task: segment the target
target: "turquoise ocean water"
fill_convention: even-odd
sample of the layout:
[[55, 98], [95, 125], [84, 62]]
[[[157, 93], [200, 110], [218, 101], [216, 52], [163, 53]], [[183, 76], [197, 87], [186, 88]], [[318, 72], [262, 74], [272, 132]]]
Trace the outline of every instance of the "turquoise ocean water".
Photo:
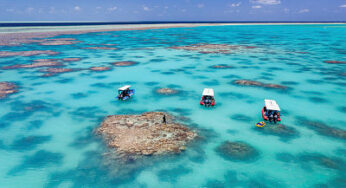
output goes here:
[[[263, 26], [220, 26], [132, 31], [119, 31], [57, 36], [53, 38], [73, 38], [82, 42], [70, 45], [52, 46], [41, 46], [35, 43], [18, 46], [1, 46], [0, 51], [57, 50], [58, 55], [41, 55], [26, 57], [19, 56], [0, 58], [0, 67], [18, 64], [28, 64], [35, 59], [80, 57], [80, 61], [65, 63], [65, 68], [77, 68], [82, 70], [43, 78], [41, 68], [4, 70], [0, 69], [0, 81], [14, 82], [19, 85], [19, 92], [0, 101], [0, 187], [188, 187], [346, 187], [346, 149], [345, 145], [346, 115], [345, 64], [326, 64], [326, 60], [346, 61], [346, 25], [294, 25], [278, 26], [267, 25]], [[112, 171], [117, 165], [106, 159], [107, 148], [93, 132], [106, 115], [129, 114], [163, 110], [189, 118], [186, 124], [206, 132], [206, 140], [192, 145], [184, 153], [174, 156], [166, 156], [154, 162], [149, 158], [126, 174]], [[282, 110], [282, 124], [293, 130], [288, 134], [276, 134], [256, 129], [254, 124], [261, 120], [261, 111], [265, 98], [274, 99], [279, 103]], [[254, 161], [234, 161], [223, 158], [214, 149], [225, 141], [242, 141], [254, 147], [259, 154]], [[198, 43], [254, 46], [258, 48], [239, 51], [235, 50], [233, 54], [203, 54], [196, 51], [176, 50], [167, 47], [189, 45]], [[233, 80], [244, 79], [288, 86], [287, 90], [236, 86]], [[115, 100], [116, 88], [129, 83], [136, 89], [135, 98], [122, 103]], [[207, 87], [215, 88], [216, 107], [208, 109], [200, 106], [199, 102], [202, 90]], [[169, 87], [181, 90], [181, 95], [167, 97], [155, 94], [154, 90], [160, 87]], [[117, 50], [97, 50], [83, 49], [90, 45], [116, 44]], [[118, 61], [136, 61], [138, 65], [127, 67], [117, 67], [110, 64]], [[95, 72], [86, 69], [93, 66], [111, 66], [111, 71]], [[228, 69], [214, 69], [210, 66], [222, 64], [233, 66]], [[344, 136], [334, 136], [337, 131]]]

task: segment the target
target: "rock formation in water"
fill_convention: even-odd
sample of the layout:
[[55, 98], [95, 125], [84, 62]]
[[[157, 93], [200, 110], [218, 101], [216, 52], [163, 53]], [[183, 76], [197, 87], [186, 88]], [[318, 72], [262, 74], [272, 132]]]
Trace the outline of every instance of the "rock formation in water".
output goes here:
[[286, 86], [275, 84], [269, 84], [256, 81], [248, 80], [235, 80], [233, 83], [237, 85], [247, 86], [251, 86], [267, 88], [282, 89], [288, 89], [288, 87]]
[[226, 141], [224, 142], [216, 148], [216, 152], [225, 159], [227, 160], [242, 161], [249, 161], [255, 159], [259, 154], [255, 148], [248, 144], [243, 142], [238, 141], [234, 142]]
[[[97, 131], [100, 135], [101, 134], [109, 147], [115, 148], [118, 154], [133, 155], [156, 155], [170, 153], [178, 153], [186, 149], [186, 144], [193, 140], [197, 136], [196, 132], [191, 130], [184, 125], [174, 122], [172, 116], [163, 112], [149, 112], [138, 115], [116, 115], [108, 116], [101, 124]], [[167, 124], [163, 123], [163, 117], [166, 117]]]
[[14, 93], [18, 92], [18, 86], [13, 83], [9, 82], [0, 82], [0, 99], [5, 98], [9, 95]]

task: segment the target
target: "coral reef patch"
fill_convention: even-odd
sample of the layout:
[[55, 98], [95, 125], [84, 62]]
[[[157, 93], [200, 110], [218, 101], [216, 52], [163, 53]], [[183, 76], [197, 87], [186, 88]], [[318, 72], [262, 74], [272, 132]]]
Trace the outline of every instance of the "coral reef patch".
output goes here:
[[0, 57], [5, 57], [22, 56], [26, 56], [24, 57], [28, 56], [43, 55], [55, 55], [59, 53], [57, 52], [56, 52], [49, 50], [35, 50], [31, 51], [0, 51]]
[[267, 83], [263, 83], [258, 81], [246, 80], [235, 80], [233, 83], [237, 85], [246, 86], [247, 86], [261, 87], [266, 88], [280, 89], [284, 90], [289, 88], [286, 86], [275, 84]]
[[259, 155], [258, 151], [255, 148], [248, 144], [244, 142], [238, 141], [233, 142], [227, 141], [225, 141], [216, 148], [215, 151], [222, 157], [227, 160], [236, 161], [251, 161], [256, 159]]
[[138, 64], [138, 62], [130, 61], [118, 61], [120, 62], [115, 62], [111, 64], [115, 66], [122, 67], [133, 66]]
[[18, 86], [15, 84], [11, 82], [0, 82], [0, 99], [5, 98], [9, 95], [15, 93], [19, 92], [18, 91]]
[[297, 123], [313, 130], [319, 134], [321, 135], [339, 139], [344, 140], [346, 140], [346, 130], [345, 130], [327, 125], [322, 122], [316, 121], [312, 121], [307, 119], [303, 117], [297, 117]]
[[[181, 124], [174, 122], [172, 116], [163, 112], [149, 112], [138, 115], [117, 115], [109, 116], [102, 122], [100, 127], [96, 131], [103, 136], [108, 146], [116, 149], [117, 153], [128, 155], [130, 154], [135, 155], [156, 155], [170, 153], [179, 153], [186, 149], [186, 145], [196, 137], [197, 133], [193, 131]], [[167, 124], [163, 123], [163, 117], [166, 117]]]
[[167, 96], [171, 95], [175, 95], [179, 93], [180, 91], [176, 89], [170, 88], [159, 88], [155, 90], [155, 93], [162, 95], [167, 95]]
[[169, 48], [173, 49], [182, 50], [192, 51], [196, 51], [200, 53], [207, 54], [230, 54], [246, 50], [257, 48], [258, 47], [253, 46], [239, 45], [219, 44], [213, 44], [199, 43], [201, 44], [196, 44], [184, 46], [174, 46]]

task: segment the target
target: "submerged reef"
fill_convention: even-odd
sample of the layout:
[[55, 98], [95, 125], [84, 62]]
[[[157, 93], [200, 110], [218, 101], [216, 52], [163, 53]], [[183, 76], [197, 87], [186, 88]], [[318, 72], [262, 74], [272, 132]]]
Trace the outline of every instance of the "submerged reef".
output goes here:
[[287, 126], [282, 124], [269, 124], [269, 122], [266, 126], [259, 128], [261, 127], [254, 127], [254, 131], [255, 130], [260, 133], [266, 135], [270, 135], [277, 136], [281, 138], [281, 140], [286, 141], [295, 138], [299, 136], [299, 132], [295, 129], [292, 127]]
[[346, 130], [340, 129], [341, 128], [332, 127], [327, 125], [322, 122], [316, 121], [312, 121], [307, 119], [303, 117], [297, 117], [297, 121], [299, 125], [302, 125], [313, 130], [319, 134], [321, 135], [339, 139], [346, 140]]
[[171, 88], [159, 88], [155, 90], [156, 95], [157, 94], [170, 96], [168, 95], [175, 95], [179, 93], [181, 91]]
[[106, 71], [112, 69], [109, 67], [90, 67], [89, 69], [93, 71]]
[[116, 50], [119, 48], [111, 47], [86, 47], [81, 49], [85, 49], [100, 50]]
[[248, 144], [244, 142], [238, 141], [233, 142], [227, 141], [225, 141], [214, 150], [222, 157], [227, 160], [236, 161], [250, 161], [256, 159], [259, 155], [258, 151], [255, 148]]
[[[96, 131], [103, 136], [108, 146], [116, 149], [117, 153], [128, 155], [156, 155], [170, 153], [179, 153], [187, 148], [184, 146], [191, 141], [197, 136], [196, 132], [179, 123], [175, 123], [172, 116], [163, 112], [148, 112], [138, 115], [117, 115], [109, 116], [102, 122], [100, 127]], [[163, 117], [166, 116], [167, 124], [163, 124]]]
[[78, 61], [82, 59], [80, 58], [64, 58], [58, 59], [54, 58], [56, 59], [36, 59], [30, 64], [19, 64], [7, 66], [2, 67], [2, 69], [6, 69], [5, 70], [9, 69], [13, 69], [30, 68], [46, 67], [63, 66], [64, 66], [63, 62], [69, 62]]
[[59, 38], [55, 39], [42, 39], [42, 42], [38, 44], [45, 46], [52, 46], [65, 45], [69, 45], [74, 44], [79, 42], [81, 41], [76, 41], [76, 39], [72, 38]]
[[5, 57], [22, 56], [27, 56], [44, 55], [42, 54], [47, 55], [55, 55], [59, 53], [57, 52], [56, 52], [49, 50], [35, 50], [31, 51], [0, 51], [0, 57]]
[[28, 64], [20, 64], [8, 66], [2, 67], [2, 69], [12, 69], [27, 68], [31, 68], [44, 67], [59, 66], [63, 65], [59, 62], [55, 61], [46, 60], [44, 61], [35, 61], [34, 63]]
[[304, 152], [297, 155], [293, 155], [289, 153], [280, 153], [276, 155], [276, 159], [287, 163], [296, 163], [300, 165], [303, 168], [309, 171], [311, 170], [311, 164], [315, 164], [328, 169], [340, 171], [344, 170], [346, 166], [345, 162], [340, 158], [331, 156], [327, 156], [319, 153], [308, 153]]
[[191, 51], [196, 51], [200, 53], [209, 54], [231, 54], [237, 52], [246, 50], [251, 49], [258, 48], [254, 46], [237, 45], [221, 44], [206, 44], [202, 43], [200, 44], [196, 44], [184, 46], [174, 46], [169, 48], [174, 49]]
[[237, 85], [246, 86], [251, 86], [267, 88], [281, 89], [285, 90], [283, 89], [288, 89], [288, 87], [286, 86], [275, 84], [268, 83], [270, 84], [259, 82], [260, 81], [244, 80], [235, 80], [233, 83]]
[[224, 64], [220, 64], [218, 65], [214, 65], [209, 68], [218, 69], [230, 69], [235, 67]]
[[18, 92], [18, 86], [16, 84], [9, 82], [0, 82], [0, 99], [5, 98], [9, 95], [14, 93]]
[[324, 63], [331, 64], [346, 64], [346, 61], [339, 61], [331, 60], [327, 60], [329, 61], [324, 61]]
[[129, 61], [118, 61], [120, 62], [116, 62], [112, 63], [112, 65], [120, 67], [131, 66], [137, 65], [138, 63], [139, 62]]
[[77, 69], [65, 68], [47, 68], [49, 69], [44, 69], [40, 71], [43, 72], [48, 72], [42, 76], [44, 77], [48, 77], [56, 75], [62, 73], [77, 71]]

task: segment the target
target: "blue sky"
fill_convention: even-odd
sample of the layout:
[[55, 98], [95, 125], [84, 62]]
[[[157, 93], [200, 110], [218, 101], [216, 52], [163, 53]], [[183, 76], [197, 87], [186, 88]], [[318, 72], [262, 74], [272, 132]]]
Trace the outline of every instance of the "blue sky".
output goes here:
[[346, 0], [0, 0], [0, 21], [346, 21]]

